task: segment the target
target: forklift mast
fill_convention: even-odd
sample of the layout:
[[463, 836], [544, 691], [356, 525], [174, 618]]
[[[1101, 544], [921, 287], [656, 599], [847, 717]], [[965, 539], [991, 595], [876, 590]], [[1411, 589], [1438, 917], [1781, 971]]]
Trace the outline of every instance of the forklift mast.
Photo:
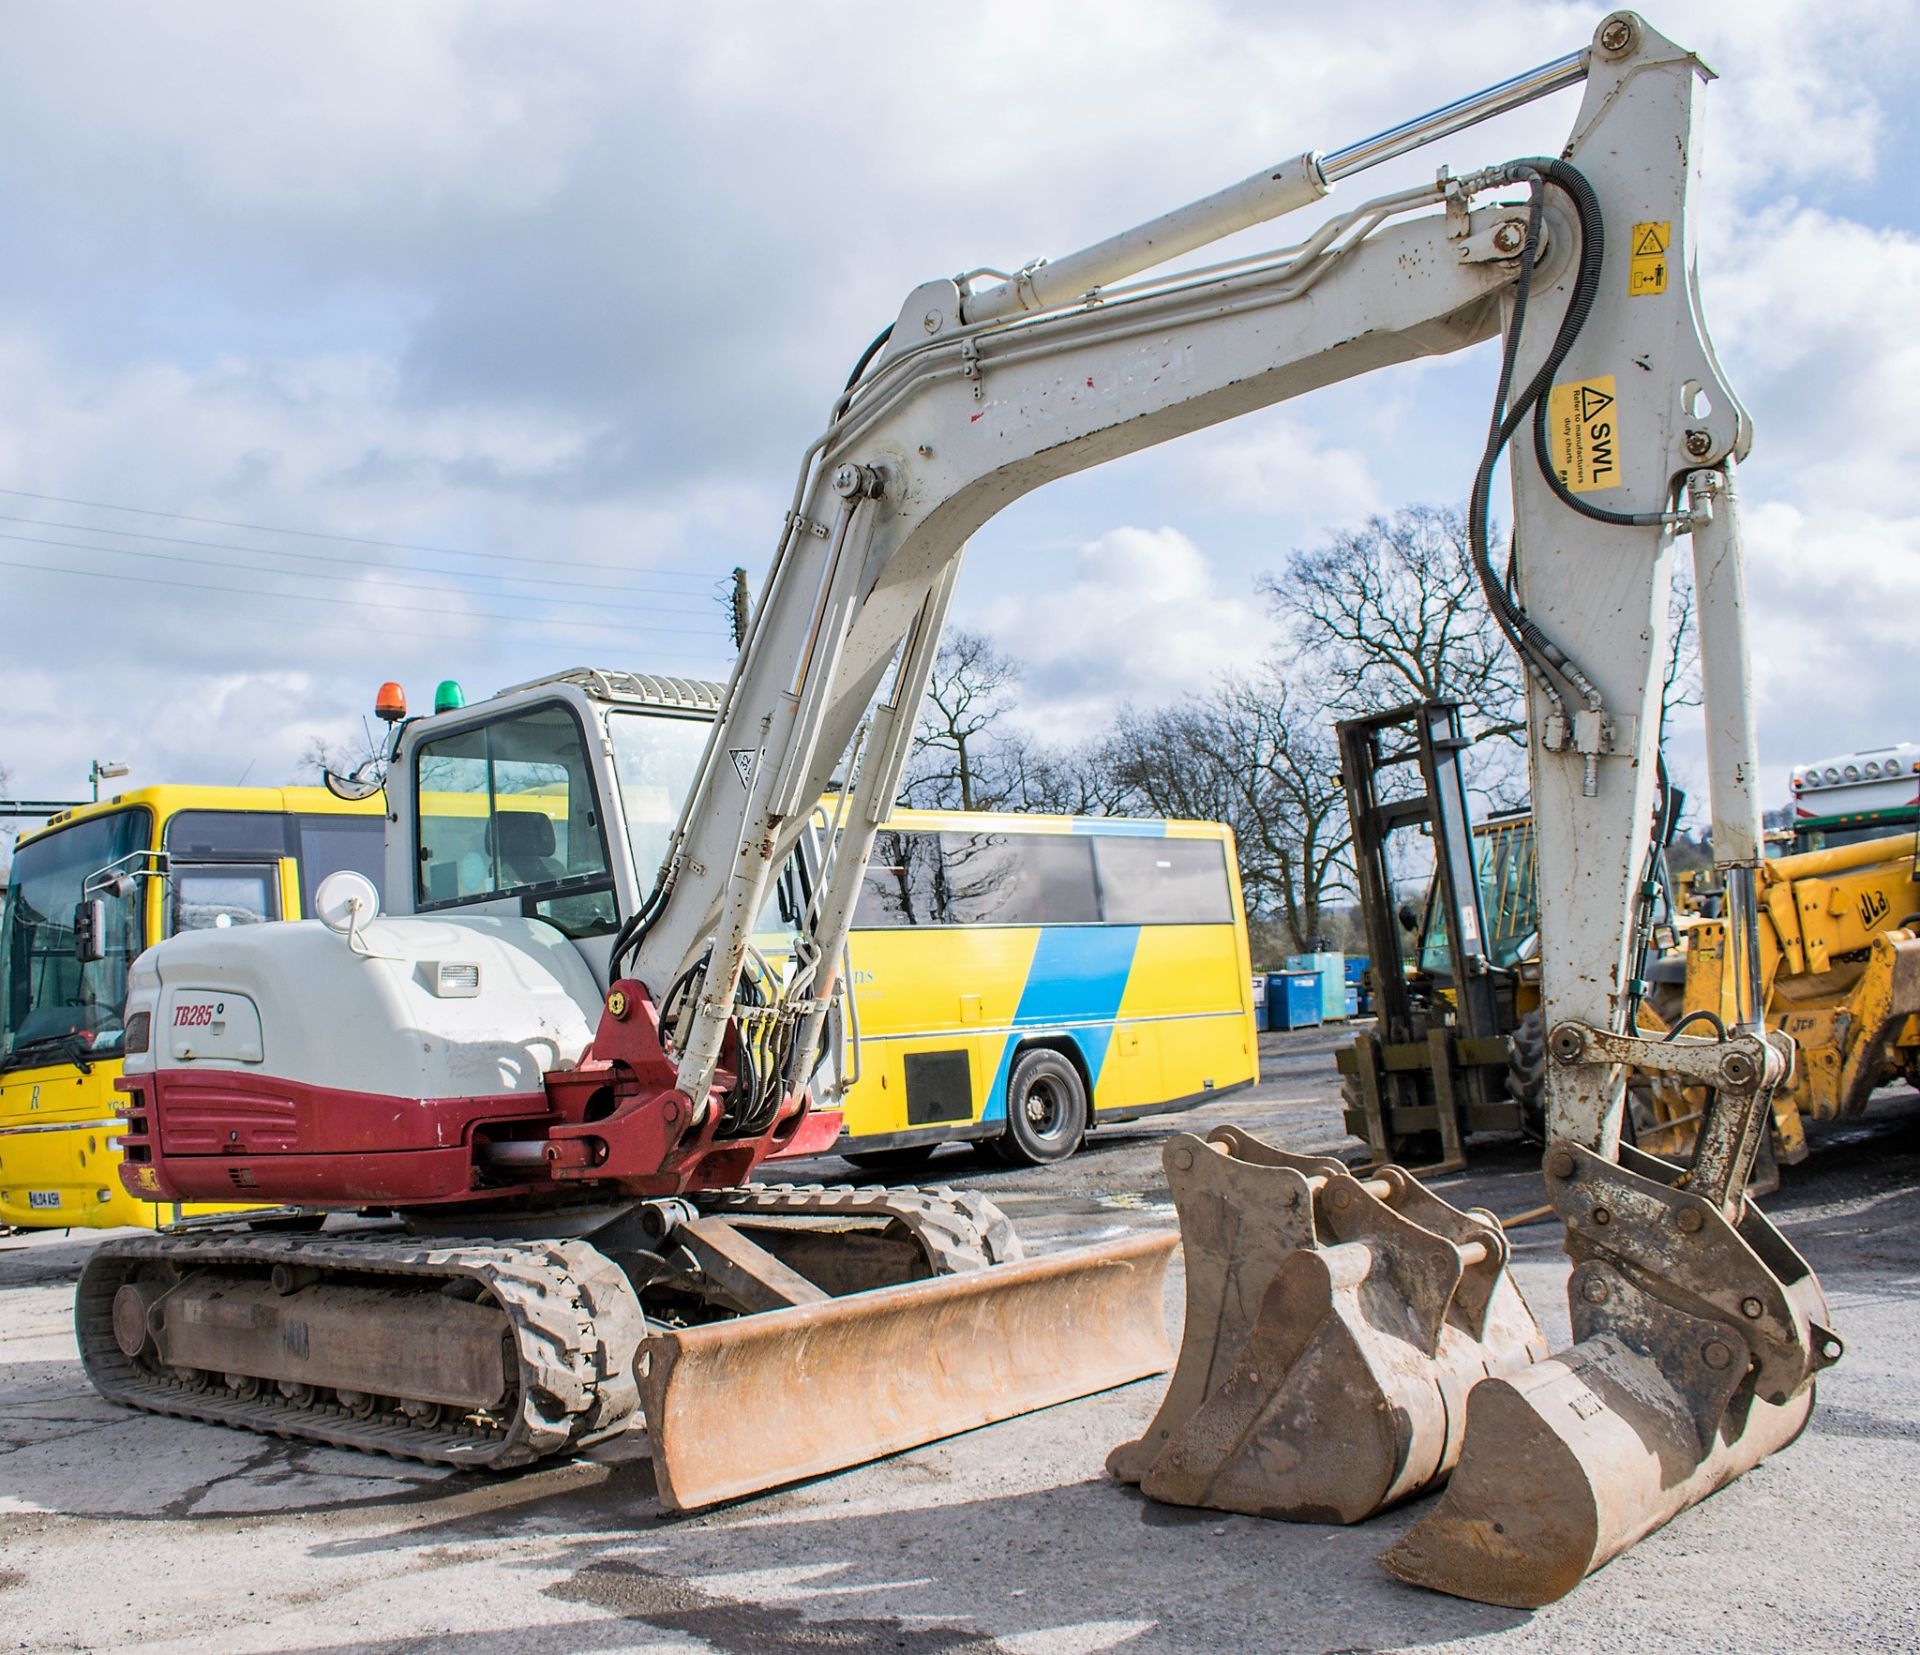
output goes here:
[[[1430, 1155], [1436, 1140], [1442, 1162], [1462, 1162], [1461, 1139], [1468, 1131], [1519, 1129], [1522, 1119], [1506, 1090], [1507, 1036], [1513, 1021], [1512, 992], [1490, 956], [1462, 762], [1467, 747], [1456, 702], [1429, 700], [1342, 722], [1336, 726], [1378, 1023], [1357, 1038], [1351, 1055], [1348, 1128], [1366, 1139], [1379, 1160], [1405, 1159], [1411, 1145]], [[1420, 827], [1430, 832], [1435, 865], [1434, 902], [1452, 954], [1452, 1011], [1444, 1015], [1438, 1001], [1418, 1008], [1401, 964], [1403, 947], [1388, 852], [1395, 835]]]

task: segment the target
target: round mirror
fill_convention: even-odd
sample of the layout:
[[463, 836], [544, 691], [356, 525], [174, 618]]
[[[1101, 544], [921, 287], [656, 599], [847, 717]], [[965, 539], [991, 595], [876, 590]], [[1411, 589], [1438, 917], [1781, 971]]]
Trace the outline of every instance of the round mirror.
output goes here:
[[382, 791], [385, 777], [377, 771], [371, 776], [364, 773], [369, 766], [363, 765], [351, 775], [343, 776], [329, 769], [323, 770], [323, 781], [329, 792], [340, 799], [356, 802], [370, 798]]
[[336, 933], [346, 934], [378, 917], [379, 895], [371, 880], [356, 871], [342, 869], [327, 875], [320, 883], [314, 894], [314, 916]]

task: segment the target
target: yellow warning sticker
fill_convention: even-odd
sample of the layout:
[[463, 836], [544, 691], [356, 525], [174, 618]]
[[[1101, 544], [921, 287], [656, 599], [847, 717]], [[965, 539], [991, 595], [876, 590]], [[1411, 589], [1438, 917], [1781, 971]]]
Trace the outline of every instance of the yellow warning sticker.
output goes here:
[[1671, 236], [1670, 221], [1635, 222], [1631, 234], [1628, 289], [1630, 297], [1663, 294], [1667, 285]]
[[1620, 453], [1614, 376], [1607, 375], [1552, 387], [1548, 412], [1550, 451], [1557, 474], [1568, 489], [1577, 493], [1598, 491], [1616, 486], [1620, 480]]

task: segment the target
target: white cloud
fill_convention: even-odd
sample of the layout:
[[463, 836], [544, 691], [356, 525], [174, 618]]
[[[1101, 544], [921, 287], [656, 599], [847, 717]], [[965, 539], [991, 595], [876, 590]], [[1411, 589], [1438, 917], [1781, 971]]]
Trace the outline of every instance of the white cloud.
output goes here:
[[[821, 67], [822, 21], [805, 7], [639, 8], [622, 5], [295, 3], [245, 12], [191, 0], [176, 7], [21, 11], [0, 74], [0, 175], [15, 232], [0, 280], [0, 486], [550, 560], [547, 586], [470, 579], [445, 599], [380, 586], [402, 571], [343, 567], [329, 584], [247, 574], [245, 583], [418, 609], [363, 610], [0, 570], [8, 614], [0, 753], [22, 785], [51, 791], [95, 750], [229, 780], [233, 753], [281, 752], [273, 721], [349, 732], [379, 677], [457, 675], [484, 689], [582, 658], [710, 671], [725, 665], [706, 586], [649, 569], [763, 569], [797, 456], [854, 353], [925, 274], [1063, 252], [1306, 148], [1339, 145], [1584, 41], [1601, 8], [1520, 0], [1462, 0], [1441, 30], [1410, 0], [1367, 14], [1116, 0], [1099, 15], [990, 0], [966, 14], [849, 2], [830, 30], [859, 51]], [[1744, 487], [1754, 524], [1753, 611], [1769, 760], [1800, 757], [1805, 731], [1877, 726], [1907, 716], [1900, 673], [1862, 673], [1842, 640], [1908, 606], [1920, 468], [1907, 401], [1920, 369], [1920, 258], [1905, 181], [1876, 182], [1913, 91], [1920, 31], [1911, 6], [1675, 0], [1653, 20], [1723, 74], [1704, 96], [1706, 313], [1761, 435]], [[1244, 590], [1289, 542], [1411, 499], [1456, 502], [1471, 472], [1493, 367], [1385, 375], [1060, 486], [1047, 540], [1084, 549], [1069, 581], [986, 544], [959, 604], [1031, 663], [1027, 715], [1071, 735], [1124, 700], [1163, 701], [1258, 653], [1266, 622]], [[1574, 109], [1571, 93], [1341, 186], [1339, 205], [1454, 167], [1559, 147]], [[652, 612], [568, 608], [561, 559], [594, 562], [645, 589]], [[72, 553], [69, 566], [218, 581], [206, 568]], [[0, 540], [0, 561], [53, 563], [62, 553]], [[544, 571], [393, 553], [395, 564]], [[708, 642], [675, 639], [676, 608]]]
[[1193, 476], [1214, 507], [1272, 516], [1307, 516], [1324, 528], [1355, 522], [1383, 509], [1386, 499], [1364, 451], [1326, 441], [1299, 416], [1268, 416], [1256, 437], [1218, 437], [1197, 452]]
[[1920, 423], [1914, 419], [1915, 384], [1920, 384], [1920, 237], [1897, 229], [1870, 226], [1788, 200], [1765, 209], [1745, 221], [1708, 274], [1711, 320], [1736, 386], [1754, 413], [1758, 435], [1752, 468], [1791, 487], [1811, 507], [1901, 513], [1920, 503]]
[[1097, 735], [1125, 703], [1151, 706], [1206, 687], [1221, 670], [1254, 664], [1271, 644], [1271, 629], [1253, 600], [1224, 594], [1208, 559], [1187, 535], [1174, 528], [1119, 527], [1078, 548], [1075, 575], [1066, 586], [996, 599], [979, 612], [984, 628], [1028, 667], [1022, 691], [1021, 720], [1049, 741], [1074, 742]]

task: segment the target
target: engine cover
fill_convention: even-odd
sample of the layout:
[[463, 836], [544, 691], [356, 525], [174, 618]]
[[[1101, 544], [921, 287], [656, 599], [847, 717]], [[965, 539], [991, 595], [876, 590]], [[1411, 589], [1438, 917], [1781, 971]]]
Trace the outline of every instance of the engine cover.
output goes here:
[[577, 1064], [591, 1040], [601, 992], [572, 943], [545, 922], [512, 917], [378, 919], [348, 939], [315, 921], [186, 933], [147, 951], [130, 971], [124, 1089], [130, 1095], [122, 1177], [136, 1195], [184, 1200], [238, 1199], [347, 1204], [459, 1198], [471, 1192], [471, 1129], [482, 1122], [546, 1115], [545, 1075]]

